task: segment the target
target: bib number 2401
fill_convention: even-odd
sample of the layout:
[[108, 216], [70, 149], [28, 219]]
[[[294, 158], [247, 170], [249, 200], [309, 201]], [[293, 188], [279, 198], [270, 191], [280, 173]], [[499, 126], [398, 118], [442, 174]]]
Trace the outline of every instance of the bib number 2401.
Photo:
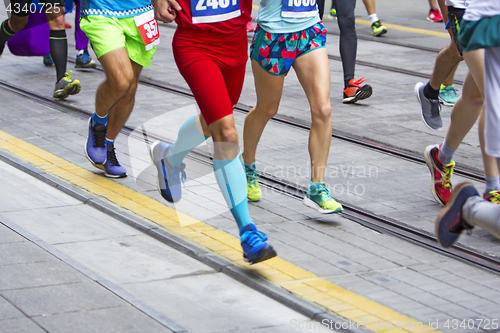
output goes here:
[[233, 18], [237, 17], [241, 15], [240, 6], [240, 0], [191, 0], [192, 19], [193, 23], [211, 23], [224, 21]]

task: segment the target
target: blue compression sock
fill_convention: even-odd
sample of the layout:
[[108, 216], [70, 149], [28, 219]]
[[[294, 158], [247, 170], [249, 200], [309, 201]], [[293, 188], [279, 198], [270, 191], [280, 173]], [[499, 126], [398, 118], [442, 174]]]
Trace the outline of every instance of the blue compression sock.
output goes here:
[[179, 130], [177, 140], [171, 146], [167, 154], [167, 157], [170, 164], [175, 167], [179, 167], [182, 163], [182, 161], [187, 155], [190, 151], [205, 141], [208, 137], [199, 132], [195, 124], [196, 115], [194, 115], [184, 122], [184, 123]]
[[241, 231], [244, 227], [252, 222], [249, 214], [247, 196], [247, 186], [244, 168], [238, 156], [234, 159], [230, 160], [213, 160], [213, 167], [216, 179], [227, 204], [232, 214], [235, 219], [241, 234]]
[[445, 165], [447, 165], [451, 163], [453, 156], [456, 150], [451, 148], [447, 145], [446, 140], [444, 140], [443, 143], [439, 149], [438, 159]]

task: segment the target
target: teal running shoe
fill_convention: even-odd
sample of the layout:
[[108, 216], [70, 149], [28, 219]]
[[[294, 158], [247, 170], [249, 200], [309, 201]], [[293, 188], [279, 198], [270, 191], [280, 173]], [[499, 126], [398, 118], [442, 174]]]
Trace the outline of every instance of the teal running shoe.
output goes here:
[[342, 205], [334, 200], [330, 195], [328, 188], [326, 187], [324, 183], [311, 183], [306, 195], [303, 200], [303, 203], [307, 206], [314, 209], [323, 214], [327, 214], [341, 212], [343, 209]]
[[440, 103], [443, 105], [448, 106], [454, 106], [458, 98], [457, 89], [455, 89], [453, 85], [447, 86], [441, 85], [438, 98]]
[[255, 202], [260, 200], [261, 198], [261, 192], [259, 184], [257, 178], [257, 174], [256, 167], [255, 163], [250, 164], [244, 163], [247, 180], [247, 199], [250, 201]]

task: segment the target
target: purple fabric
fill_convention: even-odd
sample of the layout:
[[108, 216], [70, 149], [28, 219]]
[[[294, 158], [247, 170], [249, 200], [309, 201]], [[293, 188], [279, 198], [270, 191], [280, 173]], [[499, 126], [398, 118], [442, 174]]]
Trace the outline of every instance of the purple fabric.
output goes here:
[[8, 46], [11, 53], [18, 56], [43, 56], [50, 53], [49, 44], [50, 30], [44, 13], [42, 12], [36, 11], [30, 14], [28, 22], [24, 29], [14, 34], [8, 41]]
[[80, 23], [79, 25], [80, 15], [80, 0], [75, 0], [76, 5], [75, 20], [75, 35], [76, 49], [79, 50], [86, 49], [88, 45], [88, 39], [84, 32], [80, 29]]

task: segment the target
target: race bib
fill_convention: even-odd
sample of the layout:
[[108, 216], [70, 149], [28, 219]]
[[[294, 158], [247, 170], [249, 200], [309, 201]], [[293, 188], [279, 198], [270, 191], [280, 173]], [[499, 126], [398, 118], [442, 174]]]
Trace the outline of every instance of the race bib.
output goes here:
[[300, 17], [313, 17], [319, 15], [318, 11], [317, 6], [316, 0], [283, 0], [282, 10], [281, 17], [293, 17], [295, 18]]
[[224, 21], [233, 18], [237, 17], [241, 15], [240, 6], [240, 0], [191, 0], [192, 23], [211, 23]]
[[144, 13], [138, 16], [134, 17], [134, 20], [137, 26], [145, 45], [146, 52], [147, 51], [151, 50], [155, 45], [159, 44], [160, 40], [158, 25], [156, 20], [154, 17], [154, 10], [149, 11]]

